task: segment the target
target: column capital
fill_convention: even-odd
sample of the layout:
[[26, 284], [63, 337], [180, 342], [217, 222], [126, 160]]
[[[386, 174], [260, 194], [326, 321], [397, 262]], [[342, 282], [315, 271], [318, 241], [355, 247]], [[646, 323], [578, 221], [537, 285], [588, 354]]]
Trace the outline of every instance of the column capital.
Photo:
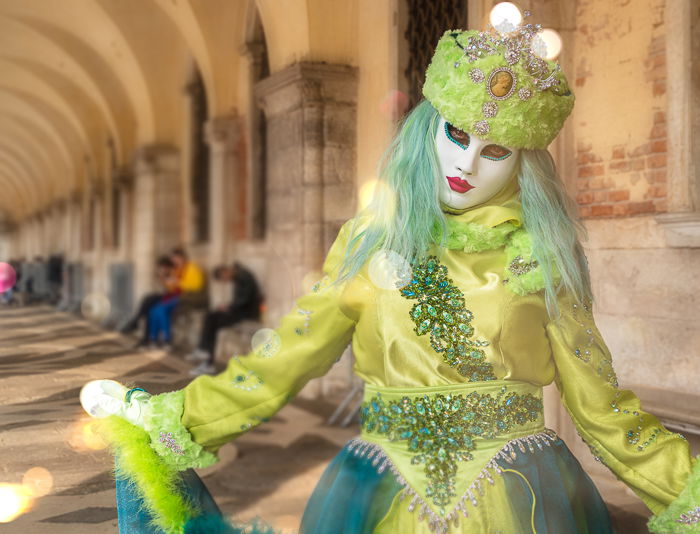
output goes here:
[[115, 187], [120, 188], [130, 188], [133, 184], [134, 179], [132, 169], [127, 166], [122, 166], [115, 168], [112, 172], [112, 182]]
[[134, 168], [136, 173], [157, 171], [162, 169], [166, 170], [178, 167], [179, 151], [175, 146], [165, 143], [152, 143], [143, 145], [136, 150], [134, 157]]
[[70, 203], [80, 205], [82, 204], [83, 194], [82, 190], [76, 189], [70, 193], [70, 194], [68, 198]]
[[255, 85], [255, 94], [267, 117], [276, 116], [294, 109], [316, 104], [325, 105], [329, 103], [355, 105], [357, 101], [358, 75], [358, 69], [349, 65], [306, 62], [299, 62], [269, 76]]
[[210, 147], [214, 150], [233, 150], [239, 139], [240, 133], [240, 127], [238, 117], [232, 114], [210, 118], [205, 125], [205, 138]]

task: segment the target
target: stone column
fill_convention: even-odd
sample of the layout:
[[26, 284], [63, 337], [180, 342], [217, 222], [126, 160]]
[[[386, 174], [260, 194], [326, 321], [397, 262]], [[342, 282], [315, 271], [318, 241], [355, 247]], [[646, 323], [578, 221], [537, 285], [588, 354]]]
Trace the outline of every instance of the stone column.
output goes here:
[[154, 264], [158, 255], [166, 253], [181, 242], [182, 214], [180, 199], [180, 165], [179, 152], [175, 147], [165, 144], [152, 144], [141, 147], [137, 152], [134, 165], [133, 251], [135, 270], [135, 292], [137, 299], [153, 289]]
[[267, 202], [266, 239], [272, 254], [266, 289], [269, 318], [274, 321], [291, 308], [294, 299], [299, 293], [299, 283], [307, 273], [318, 270], [329, 247], [342, 223], [353, 216], [355, 211], [355, 172], [357, 69], [349, 66], [320, 63], [298, 63], [272, 75], [256, 85], [256, 94], [267, 118], [266, 183]]
[[209, 244], [209, 255], [210, 265], [217, 265], [227, 260], [227, 245], [231, 240], [234, 228], [238, 228], [244, 220], [244, 213], [245, 205], [236, 194], [238, 189], [238, 145], [240, 129], [237, 118], [232, 115], [215, 117], [207, 122], [205, 130], [206, 139], [210, 149], [209, 220], [210, 235]]

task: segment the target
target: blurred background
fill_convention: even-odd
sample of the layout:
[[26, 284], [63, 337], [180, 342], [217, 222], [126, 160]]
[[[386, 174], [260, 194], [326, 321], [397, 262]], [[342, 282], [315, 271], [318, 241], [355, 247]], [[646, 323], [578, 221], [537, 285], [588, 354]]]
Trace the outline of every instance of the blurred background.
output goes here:
[[[253, 273], [264, 296], [263, 315], [219, 335], [218, 361], [249, 346], [252, 333], [273, 325], [315, 280], [322, 261], [341, 224], [367, 202], [376, 184], [376, 166], [400, 118], [419, 101], [424, 72], [438, 38], [447, 28], [485, 28], [493, 1], [473, 0], [0, 0], [0, 263], [0, 359], [5, 443], [33, 442], [42, 425], [62, 418], [23, 412], [32, 401], [66, 408], [61, 417], [77, 418], [75, 388], [89, 378], [139, 376], [155, 390], [170, 388], [186, 375], [175, 350], [136, 355], [114, 329], [124, 329], [143, 297], [158, 288], [158, 258], [180, 246], [207, 277], [206, 299], [177, 314], [173, 345], [184, 353], [192, 347], [205, 310], [228, 305], [230, 280], [215, 280], [213, 268], [238, 261]], [[700, 266], [700, 3], [695, 0], [522, 0], [518, 5], [533, 12], [530, 21], [558, 31], [564, 44], [559, 60], [577, 97], [574, 113], [550, 149], [589, 233], [586, 245], [596, 296], [596, 320], [612, 351], [621, 385], [635, 389], [646, 407], [672, 429], [682, 431], [697, 450], [700, 423], [698, 299]], [[556, 391], [548, 391], [547, 424], [559, 431], [623, 516], [643, 517], [646, 510], [594, 461], [556, 400]], [[303, 391], [321, 423], [353, 387], [349, 353], [337, 367]], [[61, 366], [44, 368], [36, 357], [56, 351], [55, 329], [62, 321], [76, 332], [62, 339]], [[13, 484], [31, 466], [18, 461], [17, 467], [1, 472]], [[113, 350], [112, 367], [99, 367], [100, 357]], [[61, 487], [80, 486], [87, 479], [74, 476]], [[628, 532], [647, 532], [638, 520]], [[167, 379], [158, 365], [177, 370]], [[63, 356], [82, 349], [83, 360]], [[140, 369], [145, 357], [155, 367]]]

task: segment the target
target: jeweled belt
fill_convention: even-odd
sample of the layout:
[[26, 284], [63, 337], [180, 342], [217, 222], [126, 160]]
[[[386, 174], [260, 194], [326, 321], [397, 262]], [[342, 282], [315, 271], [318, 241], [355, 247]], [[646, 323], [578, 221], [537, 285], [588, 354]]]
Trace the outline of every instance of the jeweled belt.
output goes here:
[[479, 449], [497, 449], [510, 440], [539, 433], [544, 430], [542, 388], [524, 382], [508, 381], [487, 381], [425, 388], [381, 388], [366, 384], [364, 401], [360, 410], [360, 417], [363, 440], [380, 445], [395, 462], [410, 455], [411, 466], [422, 465], [427, 484], [424, 496], [443, 513], [456, 495], [455, 481], [460, 463], [472, 460]]

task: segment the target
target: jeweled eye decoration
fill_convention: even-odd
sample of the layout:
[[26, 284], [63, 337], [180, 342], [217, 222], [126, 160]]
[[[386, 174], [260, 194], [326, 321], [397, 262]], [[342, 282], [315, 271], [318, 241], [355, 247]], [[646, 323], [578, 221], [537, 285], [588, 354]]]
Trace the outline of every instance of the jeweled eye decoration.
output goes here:
[[496, 161], [500, 161], [505, 159], [509, 157], [513, 152], [508, 149], [499, 145], [491, 144], [483, 148], [480, 155], [485, 158], [491, 160]]
[[460, 148], [465, 149], [469, 146], [470, 140], [469, 134], [460, 129], [457, 128], [446, 122], [445, 123], [444, 127], [445, 129], [445, 133], [449, 140], [459, 146]]

